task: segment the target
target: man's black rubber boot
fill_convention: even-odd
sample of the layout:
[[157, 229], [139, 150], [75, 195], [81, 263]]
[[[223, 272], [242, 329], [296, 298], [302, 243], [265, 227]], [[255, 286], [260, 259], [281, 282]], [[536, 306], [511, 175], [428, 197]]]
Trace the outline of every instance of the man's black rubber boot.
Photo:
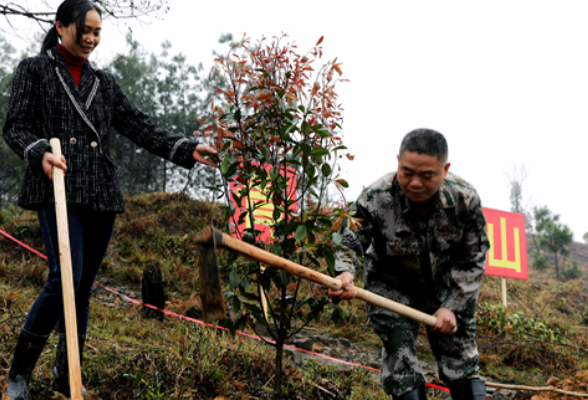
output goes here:
[[[53, 369], [54, 380], [53, 385], [53, 390], [62, 394], [69, 399], [70, 395], [70, 391], [68, 367], [67, 347], [66, 334], [60, 334], [58, 346], [57, 346], [55, 362]], [[83, 351], [86, 339], [86, 335], [78, 335], [78, 341], [80, 360], [80, 366], [83, 361]]]
[[453, 400], [486, 400], [486, 392], [485, 381], [480, 379], [467, 379], [454, 382], [450, 385], [450, 389], [451, 395]]
[[410, 391], [400, 396], [397, 396], [393, 395], [393, 400], [427, 400], [427, 398], [424, 385], [421, 386]]
[[43, 336], [37, 335], [27, 331], [23, 328], [21, 331], [16, 347], [13, 360], [8, 377], [8, 384], [4, 396], [13, 400], [30, 400], [28, 385], [32, 372], [45, 345], [49, 335]]

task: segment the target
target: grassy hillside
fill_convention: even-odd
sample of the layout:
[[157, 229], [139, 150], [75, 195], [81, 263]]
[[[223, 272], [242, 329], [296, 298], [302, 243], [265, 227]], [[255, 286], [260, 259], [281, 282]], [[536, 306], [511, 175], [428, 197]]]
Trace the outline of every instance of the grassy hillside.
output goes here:
[[[220, 399], [224, 398], [241, 399], [269, 398], [273, 384], [273, 350], [265, 344], [249, 339], [240, 340], [196, 324], [168, 317], [162, 322], [141, 318], [140, 308], [103, 289], [96, 289], [92, 302], [86, 361], [83, 368], [83, 381], [99, 393], [102, 399], [169, 398]], [[506, 383], [544, 384], [551, 375], [562, 379], [588, 367], [588, 286], [584, 281], [554, 282], [548, 270], [538, 274], [532, 272], [530, 281], [508, 280], [509, 300], [508, 310], [500, 307], [500, 279], [487, 276], [480, 295], [478, 339], [484, 376]], [[224, 228], [223, 211], [211, 203], [195, 201], [181, 194], [150, 194], [127, 199], [128, 212], [117, 219], [113, 239], [97, 281], [132, 298], [140, 299], [142, 270], [148, 262], [157, 261], [161, 267], [168, 297], [167, 309], [198, 318], [198, 256], [191, 242], [192, 236], [209, 223]], [[25, 314], [45, 283], [46, 261], [0, 236], [0, 388], [4, 381], [18, 331], [25, 318]], [[377, 399], [383, 396], [372, 372], [359, 369], [342, 369], [312, 361], [301, 366], [294, 357], [285, 363], [285, 399]], [[340, 305], [346, 317], [338, 327], [330, 320], [334, 305], [306, 331], [315, 335], [347, 339], [352, 348], [313, 347], [317, 351], [363, 361], [363, 354], [375, 354], [377, 363], [380, 341], [370, 328], [364, 306], [359, 301]], [[33, 213], [7, 208], [0, 215], [0, 228], [35, 248], [43, 249], [38, 223]], [[35, 372], [32, 387], [35, 398], [50, 398], [50, 370], [57, 338], [53, 336]], [[426, 345], [418, 348], [421, 358], [431, 363], [434, 358]], [[586, 246], [578, 245], [577, 254], [585, 254]], [[422, 328], [420, 342], [427, 342]]]
[[[83, 367], [83, 382], [99, 392], [102, 399], [152, 399], [165, 397], [202, 399], [227, 398], [268, 398], [272, 392], [274, 352], [270, 347], [255, 340], [240, 340], [199, 325], [168, 317], [163, 322], [141, 319], [141, 309], [102, 289], [96, 289], [92, 301], [86, 361]], [[147, 263], [155, 261], [159, 263], [169, 298], [168, 308], [195, 317], [199, 317], [199, 311], [192, 306], [198, 290], [198, 255], [190, 239], [206, 225], [224, 226], [222, 210], [212, 203], [195, 201], [181, 194], [150, 194], [127, 199], [127, 213], [118, 218], [109, 250], [97, 281], [140, 301], [142, 269]], [[45, 260], [0, 236], [0, 389], [3, 385], [18, 332], [24, 321], [26, 312], [43, 286], [46, 274]], [[325, 390], [334, 395], [328, 398], [349, 398], [352, 391], [357, 398], [378, 398], [380, 391], [370, 373], [364, 370], [340, 371], [314, 363], [301, 370], [289, 361], [285, 365], [284, 399], [320, 399]], [[37, 249], [44, 249], [35, 214], [8, 208], [1, 213], [0, 228]], [[57, 339], [54, 334], [35, 371], [32, 386], [34, 398], [50, 398], [51, 367]]]

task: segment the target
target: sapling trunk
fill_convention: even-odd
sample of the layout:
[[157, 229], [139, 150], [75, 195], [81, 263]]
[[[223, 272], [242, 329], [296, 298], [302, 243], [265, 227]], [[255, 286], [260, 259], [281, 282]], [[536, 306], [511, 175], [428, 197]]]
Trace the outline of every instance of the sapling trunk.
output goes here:
[[[281, 386], [282, 374], [283, 354], [283, 350], [287, 332], [286, 331], [286, 317], [283, 312], [280, 312], [280, 321], [279, 328], [277, 333], [276, 346], [275, 378], [274, 399], [279, 400], [281, 399]], [[281, 290], [281, 297], [280, 301], [282, 310], [286, 308], [287, 289], [284, 286]]]
[[281, 400], [281, 391], [282, 387], [281, 386], [282, 374], [283, 352], [283, 342], [276, 342], [275, 376], [274, 394], [273, 399], [276, 400]]

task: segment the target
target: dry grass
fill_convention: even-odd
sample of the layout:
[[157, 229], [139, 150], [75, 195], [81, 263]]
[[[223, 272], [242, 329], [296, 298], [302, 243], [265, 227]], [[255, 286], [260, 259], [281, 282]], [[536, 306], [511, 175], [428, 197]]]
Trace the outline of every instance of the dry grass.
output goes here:
[[[174, 398], [210, 399], [219, 396], [230, 398], [270, 398], [272, 390], [274, 351], [259, 341], [231, 337], [225, 333], [167, 317], [163, 323], [141, 319], [139, 309], [125, 302], [113, 302], [107, 292], [98, 291], [93, 301], [91, 322], [82, 374], [83, 381], [103, 399]], [[379, 398], [379, 387], [373, 383], [369, 373], [363, 370], [339, 371], [317, 364], [301, 369], [288, 361], [284, 365], [284, 399], [318, 399]], [[24, 319], [21, 309], [13, 302], [11, 307], [2, 309], [0, 329], [0, 369], [6, 370], [19, 329]], [[50, 390], [51, 366], [57, 338], [53, 335], [37, 366], [31, 385], [32, 398], [47, 399], [53, 395]], [[0, 292], [0, 297], [13, 296], [25, 309], [34, 299], [34, 291], [12, 294], [8, 293], [11, 289], [4, 287]], [[4, 382], [5, 374], [0, 372], [0, 382]], [[362, 393], [362, 397], [354, 397], [353, 392]], [[328, 396], [319, 387], [333, 394]]]
[[[83, 382], [98, 393], [102, 399], [171, 398], [210, 399], [223, 396], [227, 398], [270, 398], [272, 392], [275, 354], [271, 347], [253, 340], [240, 340], [195, 324], [167, 317], [163, 322], [142, 319], [139, 308], [99, 288], [93, 296], [85, 362], [83, 369]], [[139, 298], [142, 269], [147, 262], [157, 261], [160, 265], [170, 299], [167, 304], [168, 309], [198, 318], [198, 259], [190, 238], [207, 224], [223, 226], [222, 210], [210, 203], [198, 202], [180, 194], [150, 194], [127, 200], [128, 212], [117, 220], [108, 256], [99, 275], [99, 280], [114, 288], [122, 288], [127, 295]], [[25, 315], [44, 283], [46, 271], [45, 261], [6, 240], [0, 240], [0, 383], [5, 376], [20, 327], [24, 321]], [[371, 374], [363, 370], [338, 371], [317, 364], [301, 369], [287, 360], [284, 365], [284, 399], [373, 399], [382, 397], [380, 387], [372, 382]], [[42, 243], [35, 214], [22, 211], [3, 221], [3, 228], [21, 240], [42, 251]], [[57, 338], [53, 335], [37, 366], [31, 385], [32, 398], [50, 399], [51, 365]]]
[[[552, 270], [545, 271], [531, 271], [529, 281], [511, 279], [507, 280], [508, 311], [522, 311], [524, 315], [541, 317], [552, 323], [556, 323], [566, 330], [575, 330], [588, 332], [588, 325], [582, 325], [582, 316], [588, 305], [588, 285], [581, 279], [564, 282], [555, 282], [555, 276], [551, 277]], [[480, 292], [480, 302], [488, 302], [497, 304], [501, 302], [500, 278], [487, 276]]]
[[[163, 323], [141, 319], [139, 308], [99, 289], [93, 298], [87, 361], [83, 370], [84, 382], [97, 389], [103, 399], [179, 397], [184, 396], [206, 399], [222, 396], [233, 398], [269, 398], [271, 392], [274, 352], [266, 346], [254, 341], [241, 342], [188, 323], [166, 318]], [[168, 308], [176, 312], [198, 318], [198, 257], [191, 242], [192, 236], [207, 224], [224, 227], [223, 210], [210, 203], [195, 201], [181, 194], [150, 194], [127, 199], [128, 212], [117, 219], [113, 240], [98, 279], [109, 286], [123, 289], [138, 299], [143, 268], [147, 262], [157, 261], [160, 265], [169, 297]], [[507, 319], [521, 311], [523, 318], [542, 322], [559, 330], [557, 340], [536, 340], [530, 330], [522, 340], [507, 328], [502, 332], [483, 323], [478, 326], [483, 374], [506, 383], [522, 383], [542, 385], [552, 375], [562, 380], [586, 366], [588, 343], [588, 287], [583, 281], [555, 282], [553, 270], [538, 272], [532, 270], [530, 281], [508, 280], [509, 306], [504, 315]], [[44, 260], [7, 240], [0, 238], [0, 383], [8, 366], [18, 330], [24, 321], [25, 313], [45, 282], [46, 268]], [[381, 398], [381, 391], [368, 374], [360, 371], [340, 372], [314, 363], [301, 369], [287, 361], [285, 368], [287, 398], [319, 399], [324, 398]], [[340, 306], [347, 316], [338, 327], [331, 320], [332, 306], [310, 327], [373, 349], [381, 345], [368, 323], [365, 307], [361, 302], [344, 302]], [[22, 241], [44, 251], [35, 213], [11, 210], [2, 214], [2, 228]], [[36, 398], [49, 398], [50, 366], [56, 339], [52, 338], [49, 347], [43, 354], [32, 385]], [[480, 295], [480, 303], [500, 304], [500, 279], [486, 276]], [[432, 359], [427, 347], [419, 349], [421, 358]], [[574, 251], [580, 254], [588, 253], [580, 244]], [[314, 290], [305, 286], [303, 292]]]
[[[529, 281], [508, 280], [508, 310], [504, 311], [494, 311], [493, 320], [484, 315], [483, 322], [478, 324], [481, 361], [484, 373], [504, 383], [523, 383], [543, 385], [551, 375], [561, 379], [588, 368], [588, 327], [585, 319], [588, 301], [588, 286], [581, 280], [558, 282], [545, 276], [549, 273], [545, 271], [538, 274], [532, 270]], [[486, 276], [486, 281], [481, 291], [480, 304], [495, 305], [500, 303], [500, 278]], [[501, 326], [496, 326], [495, 321], [500, 320]]]

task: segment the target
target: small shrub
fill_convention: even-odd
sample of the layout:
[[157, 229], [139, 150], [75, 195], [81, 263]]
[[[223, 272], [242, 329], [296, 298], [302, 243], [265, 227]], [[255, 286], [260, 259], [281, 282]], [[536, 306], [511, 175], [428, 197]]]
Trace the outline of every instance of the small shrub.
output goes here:
[[[344, 199], [337, 205], [330, 200], [328, 191], [341, 193], [349, 184], [339, 175], [341, 158], [354, 159], [343, 144], [342, 123], [342, 108], [335, 91], [337, 82], [344, 82], [340, 65], [336, 60], [317, 66], [322, 55], [321, 38], [306, 55], [299, 54], [294, 44], [283, 36], [269, 41], [264, 38], [253, 44], [246, 38], [234, 45], [227, 56], [217, 58], [211, 75], [220, 74], [227, 85], [215, 87], [223, 102], [212, 105], [212, 122], [204, 128], [205, 136], [212, 137], [219, 154], [223, 183], [213, 190], [224, 190], [224, 197], [231, 200], [231, 221], [237, 237], [266, 249], [279, 256], [316, 269], [323, 268], [322, 259], [334, 275], [335, 249], [343, 239], [337, 230], [345, 220], [353, 230], [357, 225], [352, 213], [348, 214]], [[282, 398], [282, 358], [285, 341], [322, 313], [327, 300], [326, 291], [315, 292], [306, 291], [300, 279], [272, 268], [264, 269], [256, 262], [243, 262], [233, 258], [221, 271], [234, 291], [231, 300], [235, 317], [224, 324], [232, 332], [247, 321], [248, 315], [267, 328], [276, 349], [274, 398]], [[342, 317], [339, 308], [334, 318]]]
[[549, 268], [549, 257], [546, 255], [536, 250], [535, 249], [532, 253], [531, 258], [531, 265], [534, 270], [536, 270], [541, 271], [546, 269]]
[[581, 278], [583, 276], [583, 272], [579, 269], [578, 264], [576, 260], [572, 260], [571, 265], [571, 267], [567, 268], [562, 268], [560, 273], [561, 273], [562, 278], [565, 280], [569, 280]]
[[498, 336], [509, 337], [517, 339], [525, 339], [534, 338], [556, 342], [562, 341], [562, 330], [557, 324], [549, 323], [538, 317], [532, 317], [528, 318], [524, 316], [523, 312], [520, 311], [510, 314], [502, 304], [494, 305], [484, 302], [478, 306], [478, 314], [475, 321], [479, 324], [487, 326], [492, 332]]

